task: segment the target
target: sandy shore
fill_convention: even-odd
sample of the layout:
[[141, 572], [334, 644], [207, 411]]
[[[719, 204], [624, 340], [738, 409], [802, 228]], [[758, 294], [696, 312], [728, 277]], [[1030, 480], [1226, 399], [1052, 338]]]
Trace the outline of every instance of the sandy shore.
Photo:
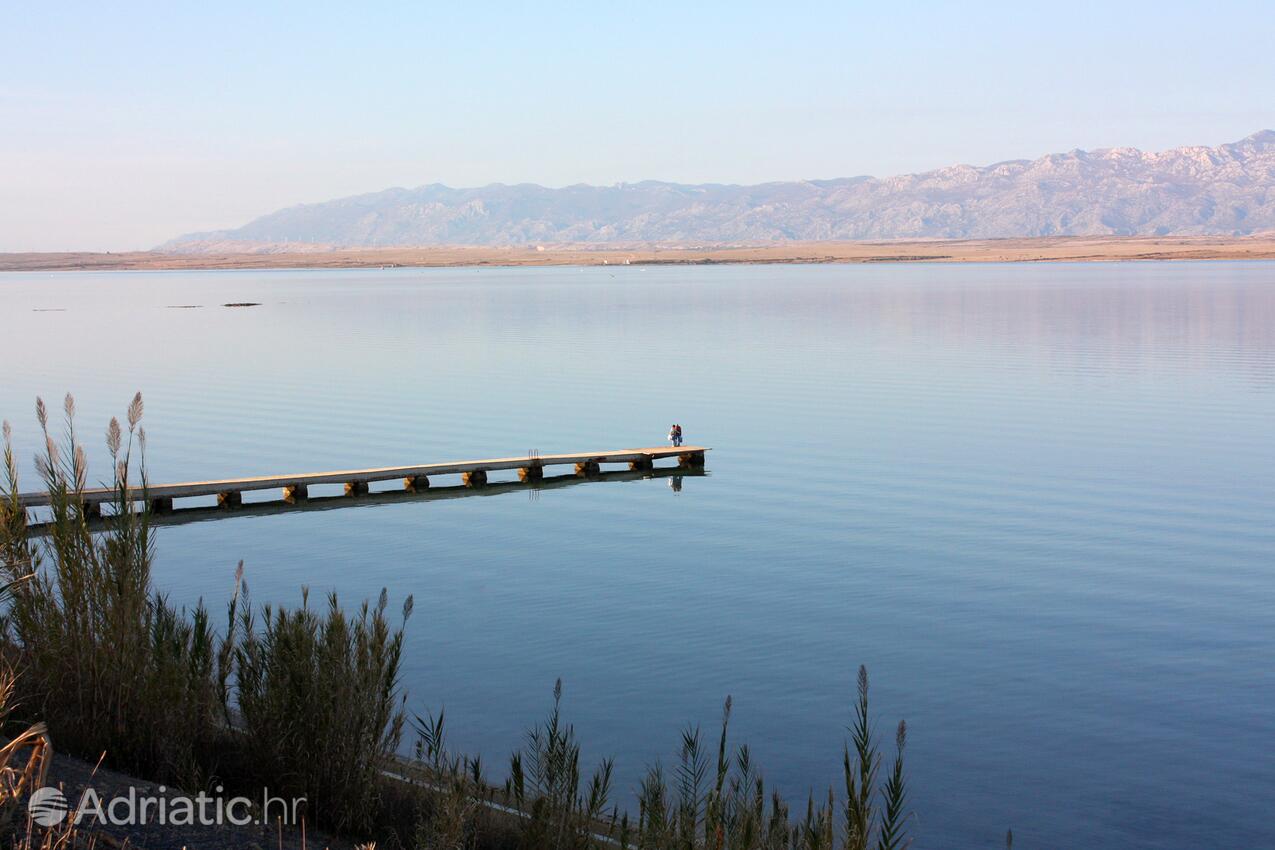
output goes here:
[[1158, 260], [1275, 259], [1275, 234], [1248, 237], [1069, 237], [1018, 239], [800, 243], [741, 246], [671, 247], [659, 246], [547, 246], [542, 249], [527, 247], [442, 247], [320, 250], [301, 252], [167, 254], [152, 252], [108, 253], [0, 253], [0, 271], [322, 268], [596, 265], [638, 264], [943, 262], [1049, 262]]

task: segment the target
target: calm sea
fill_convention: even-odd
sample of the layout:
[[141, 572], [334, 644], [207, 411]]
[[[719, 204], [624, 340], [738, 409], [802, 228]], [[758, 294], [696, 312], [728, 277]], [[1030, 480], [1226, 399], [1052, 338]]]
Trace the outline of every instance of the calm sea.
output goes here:
[[0, 414], [13, 422], [29, 482], [37, 439], [32, 401], [73, 391], [99, 465], [105, 453], [97, 433], [142, 389], [154, 482], [658, 444], [675, 420], [691, 442], [712, 446], [706, 477], [667, 478], [215, 521], [162, 529], [155, 581], [177, 601], [224, 605], [240, 558], [255, 602], [298, 603], [302, 585], [352, 604], [388, 588], [394, 606], [413, 593], [404, 678], [413, 711], [445, 707], [454, 742], [501, 772], [526, 727], [546, 712], [557, 676], [589, 760], [615, 755], [624, 800], [648, 764], [675, 762], [679, 730], [690, 722], [714, 728], [725, 696], [734, 696], [733, 739], [749, 743], [770, 780], [796, 798], [836, 782], [857, 665], [867, 664], [884, 741], [905, 717], [918, 848], [1000, 847], [1010, 827], [1020, 848], [1275, 847], [1275, 445], [1275, 264], [1147, 264], [828, 266], [0, 274], [6, 364]]

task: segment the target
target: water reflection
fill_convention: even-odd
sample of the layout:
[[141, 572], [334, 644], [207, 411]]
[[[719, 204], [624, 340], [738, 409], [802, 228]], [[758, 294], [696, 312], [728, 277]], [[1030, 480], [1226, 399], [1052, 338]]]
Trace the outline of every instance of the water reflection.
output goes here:
[[[213, 504], [197, 504], [151, 515], [151, 524], [156, 527], [184, 525], [199, 522], [359, 508], [495, 496], [526, 491], [530, 500], [536, 501], [542, 491], [560, 489], [592, 483], [638, 481], [664, 478], [676, 493], [681, 493], [683, 477], [707, 477], [710, 473], [702, 467], [656, 467], [643, 471], [605, 470], [585, 476], [569, 474], [547, 476], [529, 481], [491, 481], [482, 486], [474, 487], [464, 485], [434, 486], [420, 490], [389, 489], [354, 495], [318, 496], [300, 500], [268, 498], [260, 501], [245, 501], [232, 509]], [[43, 521], [46, 510], [41, 513], [34, 512], [36, 521], [29, 526], [31, 536], [45, 536], [49, 526]], [[110, 509], [106, 508], [106, 517], [90, 520], [90, 527], [102, 527], [109, 518]], [[214, 501], [212, 497], [187, 499], [185, 503]], [[260, 497], [260, 493], [249, 493], [247, 498]], [[326, 485], [316, 485], [315, 491]]]

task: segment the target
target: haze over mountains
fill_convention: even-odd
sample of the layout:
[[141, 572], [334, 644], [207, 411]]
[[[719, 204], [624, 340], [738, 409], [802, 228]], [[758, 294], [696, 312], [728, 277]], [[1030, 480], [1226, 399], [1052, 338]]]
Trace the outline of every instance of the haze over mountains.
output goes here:
[[735, 244], [786, 241], [1023, 237], [1071, 235], [1244, 235], [1275, 229], [1275, 131], [1265, 130], [1234, 143], [1213, 147], [1191, 146], [1151, 154], [1130, 148], [1075, 151], [981, 167], [957, 165], [923, 173], [884, 178], [861, 177], [752, 185], [689, 185], [650, 181], [610, 186], [575, 185], [557, 189], [528, 184], [456, 189], [437, 184], [411, 189], [401, 188], [283, 209], [231, 230], [189, 234], [162, 245], [161, 250], [194, 252], [296, 249], [300, 246], [359, 247], [589, 243]]

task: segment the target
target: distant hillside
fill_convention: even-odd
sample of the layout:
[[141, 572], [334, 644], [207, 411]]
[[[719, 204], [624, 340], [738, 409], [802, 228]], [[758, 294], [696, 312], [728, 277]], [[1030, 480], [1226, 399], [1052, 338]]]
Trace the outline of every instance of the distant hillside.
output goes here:
[[1275, 131], [1268, 130], [1220, 147], [1185, 147], [1154, 154], [1127, 148], [1069, 152], [981, 167], [958, 165], [924, 173], [879, 179], [866, 177], [753, 185], [685, 185], [650, 181], [604, 187], [581, 185], [555, 189], [528, 184], [456, 189], [437, 184], [411, 189], [402, 188], [279, 210], [233, 230], [188, 234], [161, 246], [162, 250], [192, 252], [332, 246], [526, 245], [540, 243], [662, 243], [678, 245], [833, 240], [1024, 237], [1066, 235], [1242, 235], [1275, 229]]

